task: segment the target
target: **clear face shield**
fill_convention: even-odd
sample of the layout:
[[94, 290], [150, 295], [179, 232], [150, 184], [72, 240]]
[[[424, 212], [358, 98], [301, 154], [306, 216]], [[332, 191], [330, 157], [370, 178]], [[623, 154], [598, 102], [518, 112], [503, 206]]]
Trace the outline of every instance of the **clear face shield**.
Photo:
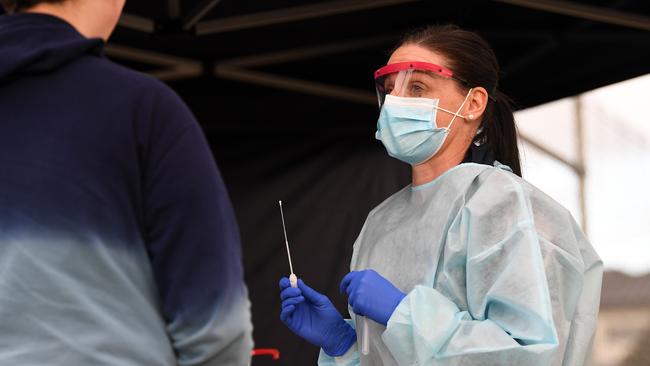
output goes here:
[[450, 79], [456, 80], [460, 82], [464, 85], [468, 85], [465, 81], [454, 76], [453, 72], [441, 66], [435, 64], [424, 62], [401, 62], [387, 65], [381, 68], [374, 73], [377, 96], [380, 108], [389, 94], [394, 96], [414, 98], [424, 98], [433, 99], [441, 97], [441, 84]]

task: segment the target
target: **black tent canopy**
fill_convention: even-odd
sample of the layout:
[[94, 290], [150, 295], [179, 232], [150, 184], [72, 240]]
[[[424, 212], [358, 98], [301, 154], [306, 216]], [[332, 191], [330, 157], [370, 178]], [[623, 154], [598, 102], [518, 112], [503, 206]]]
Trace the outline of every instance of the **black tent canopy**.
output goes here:
[[[262, 1], [170, 0], [164, 5], [151, 1], [129, 1], [112, 44], [132, 47], [129, 53], [123, 48], [110, 52], [117, 60], [141, 62], [140, 69], [153, 71], [166, 80], [181, 80], [206, 76], [360, 103], [374, 103], [369, 80], [371, 71], [386, 60], [387, 53], [405, 30], [432, 23], [452, 22], [481, 33], [495, 48], [502, 66], [502, 89], [513, 96], [523, 107], [536, 105], [646, 73], [649, 44], [650, 3], [643, 1], [619, 1], [601, 0], [583, 1], [515, 0], [438, 2], [407, 0], [346, 0], [313, 2], [295, 1]], [[160, 60], [151, 59], [148, 66], [145, 50], [159, 53]], [[160, 73], [160, 66], [166, 66], [167, 73]], [[170, 73], [175, 67], [179, 74]]]

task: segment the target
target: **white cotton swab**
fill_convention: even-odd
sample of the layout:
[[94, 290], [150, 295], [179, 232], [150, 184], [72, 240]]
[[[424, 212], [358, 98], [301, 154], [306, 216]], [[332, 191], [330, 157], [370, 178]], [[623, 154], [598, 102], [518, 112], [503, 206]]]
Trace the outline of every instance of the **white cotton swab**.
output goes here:
[[297, 288], [297, 276], [294, 274], [292, 264], [289, 246], [286, 230], [285, 219], [284, 219], [282, 202], [280, 199], [279, 204], [281, 213], [283, 229], [284, 234], [287, 253], [290, 267], [290, 275], [289, 279], [290, 281], [291, 287], [296, 288]]

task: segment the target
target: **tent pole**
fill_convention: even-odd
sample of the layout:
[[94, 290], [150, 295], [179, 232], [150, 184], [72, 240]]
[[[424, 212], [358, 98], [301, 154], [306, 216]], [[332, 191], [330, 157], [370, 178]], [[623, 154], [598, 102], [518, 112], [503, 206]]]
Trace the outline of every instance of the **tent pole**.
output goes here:
[[270, 11], [262, 12], [207, 21], [196, 24], [197, 35], [203, 35], [255, 28], [266, 26], [292, 22], [360, 11], [418, 1], [419, 0], [336, 0], [338, 1], [323, 2]]
[[593, 21], [650, 31], [650, 17], [601, 7], [573, 2], [556, 0], [492, 0], [494, 1], [548, 12], [575, 17]]
[[220, 0], [204, 0], [184, 19], [183, 26], [183, 30], [190, 30], [218, 4], [222, 1]]
[[585, 160], [584, 131], [582, 107], [582, 97], [579, 95], [574, 98], [575, 102], [575, 128], [576, 148], [577, 164], [583, 169], [577, 171], [579, 182], [579, 194], [582, 230], [587, 233], [587, 231], [586, 182], [586, 175]]

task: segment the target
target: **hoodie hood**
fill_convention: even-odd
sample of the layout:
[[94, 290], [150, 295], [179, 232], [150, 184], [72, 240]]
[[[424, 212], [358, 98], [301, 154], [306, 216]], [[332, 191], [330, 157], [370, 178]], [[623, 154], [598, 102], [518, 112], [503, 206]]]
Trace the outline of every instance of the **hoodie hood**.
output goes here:
[[102, 55], [104, 43], [102, 39], [89, 39], [80, 34], [76, 29], [63, 20], [50, 15], [30, 13], [16, 13], [14, 14], [0, 16], [0, 82], [18, 75], [45, 73], [55, 70], [70, 63], [87, 54]]

